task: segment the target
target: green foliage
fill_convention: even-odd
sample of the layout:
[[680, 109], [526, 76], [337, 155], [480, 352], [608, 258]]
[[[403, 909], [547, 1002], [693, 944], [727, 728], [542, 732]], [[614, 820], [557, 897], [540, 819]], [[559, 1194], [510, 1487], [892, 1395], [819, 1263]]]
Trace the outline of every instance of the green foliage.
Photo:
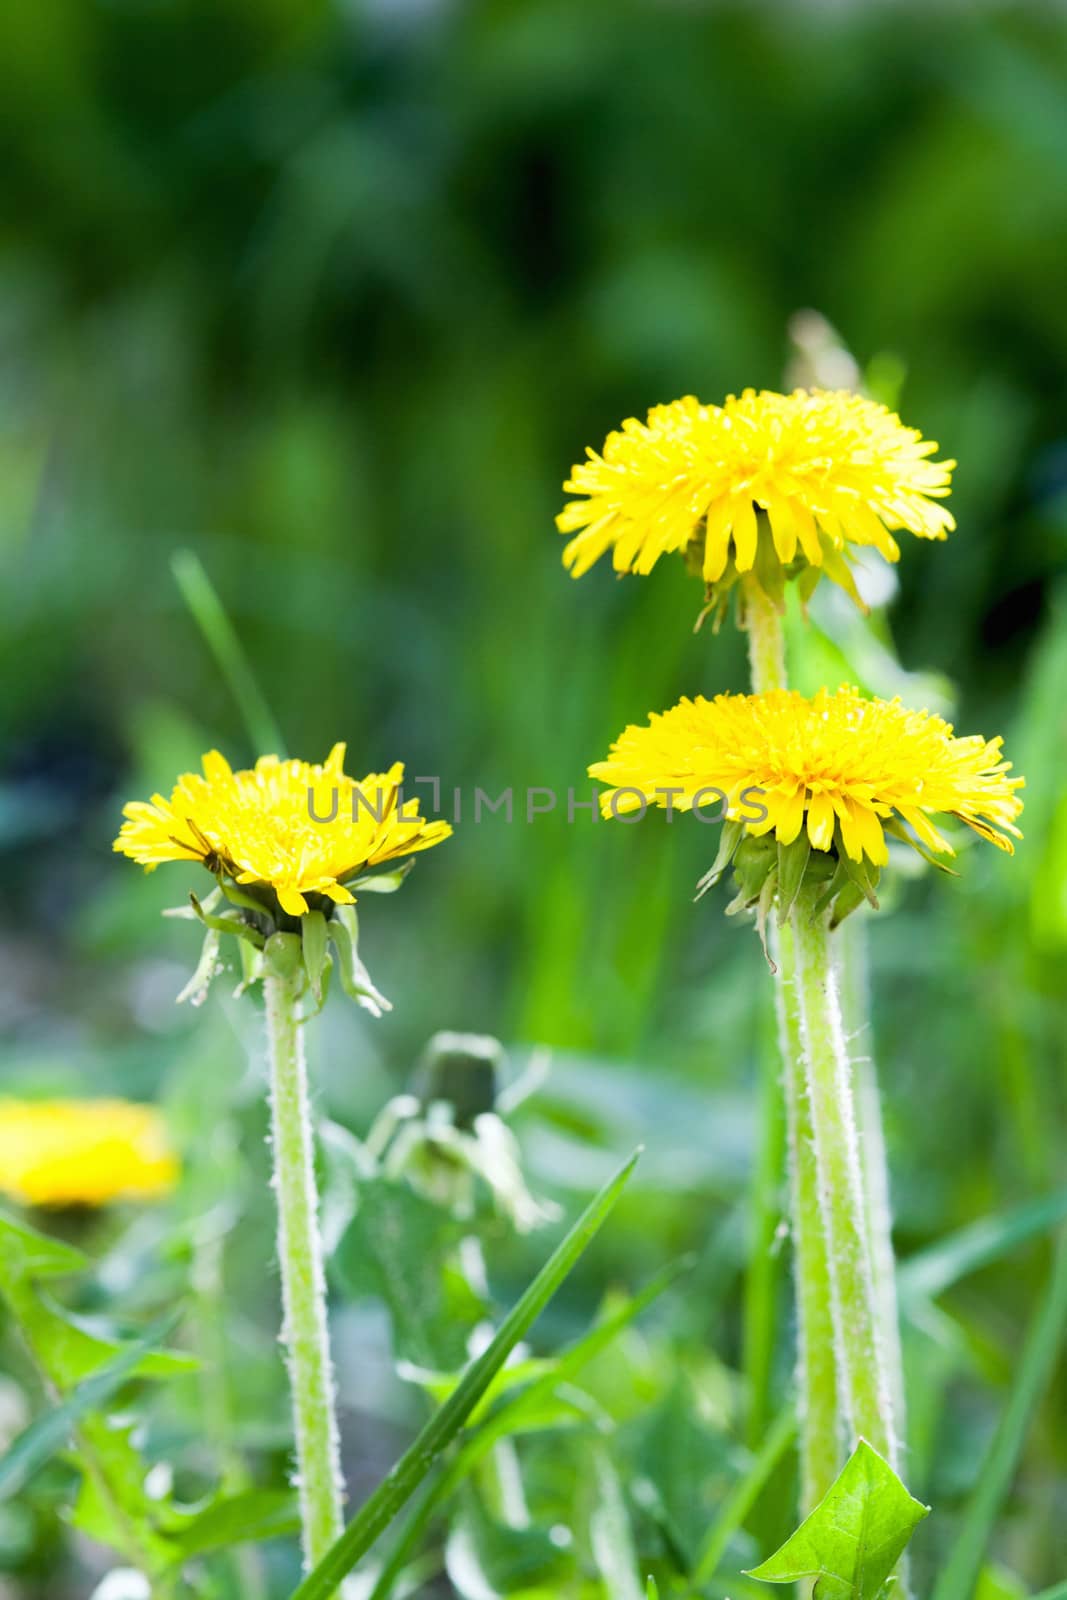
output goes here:
[[395, 1517], [484, 1396], [509, 1355], [576, 1264], [614, 1206], [638, 1159], [638, 1151], [595, 1197], [509, 1313], [482, 1354], [470, 1364], [457, 1387], [424, 1428], [386, 1480], [362, 1506], [332, 1550], [293, 1594], [292, 1600], [329, 1600], [337, 1585]]
[[749, 1574], [771, 1584], [814, 1579], [813, 1600], [878, 1600], [916, 1527], [929, 1513], [929, 1508], [915, 1500], [882, 1457], [862, 1439], [841, 1473], [819, 1505], [775, 1554]]
[[148, 1468], [130, 1441], [134, 1428], [111, 1424], [98, 1413], [117, 1382], [128, 1377], [171, 1377], [196, 1365], [190, 1358], [155, 1350], [146, 1339], [127, 1346], [94, 1333], [37, 1288], [37, 1278], [65, 1275], [86, 1265], [82, 1258], [29, 1229], [0, 1218], [0, 1294], [10, 1309], [42, 1380], [62, 1398], [73, 1435], [73, 1457], [83, 1477], [72, 1515], [73, 1525], [157, 1575], [178, 1558], [165, 1530], [171, 1510], [169, 1499], [151, 1496], [146, 1485]]
[[[97, 1366], [71, 1393], [68, 1398], [45, 1413], [13, 1443], [0, 1460], [0, 1501], [18, 1491], [33, 1474], [62, 1448], [75, 1428], [89, 1413], [100, 1409], [119, 1386], [139, 1369], [143, 1370], [142, 1361], [172, 1330], [178, 1319], [176, 1314], [163, 1320], [141, 1338], [120, 1348], [111, 1360]], [[33, 1336], [33, 1320], [26, 1328], [28, 1338]], [[41, 1347], [39, 1339], [34, 1347], [40, 1353]]]
[[46, 1236], [0, 1216], [0, 1296], [6, 1301], [42, 1380], [62, 1398], [0, 1458], [0, 1494], [10, 1493], [70, 1442], [70, 1456], [81, 1474], [80, 1486], [69, 1522], [93, 1540], [111, 1547], [169, 1592], [172, 1571], [208, 1552], [292, 1532], [296, 1526], [294, 1496], [289, 1492], [251, 1490], [234, 1496], [222, 1491], [193, 1509], [149, 1487], [149, 1466], [135, 1444], [138, 1426], [118, 1423], [102, 1413], [118, 1387], [135, 1378], [171, 1379], [197, 1369], [194, 1358], [156, 1348], [178, 1322], [180, 1313], [171, 1313], [137, 1340], [121, 1342], [90, 1333], [81, 1321], [42, 1293], [36, 1282], [86, 1270], [86, 1258]]
[[[106, 855], [123, 800], [165, 786], [213, 745], [242, 762], [270, 746], [318, 759], [341, 737], [373, 767], [396, 758], [465, 790], [465, 821], [392, 903], [360, 886], [359, 938], [331, 942], [322, 985], [347, 983], [365, 1009], [328, 1002], [307, 1034], [317, 1106], [361, 1140], [437, 1027], [473, 1027], [502, 1037], [518, 1069], [552, 1049], [548, 1075], [514, 1117], [529, 1188], [574, 1208], [596, 1190], [614, 1153], [645, 1140], [643, 1173], [539, 1325], [523, 1384], [496, 1389], [455, 1459], [497, 1428], [516, 1446], [534, 1524], [567, 1530], [592, 1600], [587, 1445], [598, 1436], [622, 1479], [641, 1565], [665, 1596], [691, 1583], [672, 1528], [701, 1529], [716, 1559], [692, 1586], [745, 1598], [739, 1567], [784, 1539], [794, 1492], [790, 1455], [763, 1454], [793, 1371], [781, 1168], [769, 1154], [752, 1238], [753, 1083], [771, 1034], [761, 953], [692, 888], [731, 833], [661, 816], [621, 829], [565, 807], [523, 824], [524, 785], [574, 786], [620, 728], [681, 695], [743, 686], [744, 645], [731, 625], [691, 634], [701, 596], [678, 562], [647, 580], [563, 576], [553, 521], [566, 468], [622, 419], [659, 400], [782, 382], [789, 318], [805, 304], [825, 311], [856, 353], [870, 386], [957, 458], [955, 536], [907, 549], [868, 625], [824, 585], [786, 620], [800, 687], [846, 680], [952, 715], [960, 732], [999, 732], [1029, 787], [1016, 858], [970, 847], [937, 883], [912, 853], [884, 872], [867, 922], [906, 1317], [911, 1486], [938, 1511], [912, 1562], [921, 1595], [964, 1528], [1046, 1284], [1046, 1235], [1062, 1215], [1067, 884], [1064, 418], [1067, 45], [1060, 19], [1035, 7], [884, 7], [670, 7], [644, 0], [411, 6], [179, 0], [165, 6], [4, 6], [0, 42], [6, 217], [0, 248], [0, 627], [5, 1094], [114, 1093], [164, 1101], [186, 1163], [181, 1194], [160, 1210], [55, 1216], [34, 1240], [31, 1316], [62, 1315], [93, 1379], [163, 1307], [183, 1301], [200, 1371], [126, 1383], [107, 1410], [136, 1413], [143, 1461], [172, 1466], [180, 1507], [244, 1493], [285, 1494], [290, 1472], [255, 1013], [254, 945], [207, 939], [190, 1000], [214, 974], [210, 1005], [173, 1008], [206, 929], [158, 917], [192, 888], [212, 917], [211, 878], [174, 867], [145, 877]], [[421, 1426], [428, 1401], [388, 1360], [417, 1346], [409, 1297], [401, 1334], [387, 1251], [348, 1215], [332, 1279], [347, 1471], [357, 1503]], [[988, 1550], [1034, 1592], [1063, 1576], [1055, 1517], [1067, 1460], [1060, 1371], [1005, 1453], [1027, 1493], [998, 1494]], [[478, 1216], [488, 1285], [455, 1278], [456, 1217], [421, 1214], [438, 1281], [425, 1285], [442, 1383], [472, 1320], [514, 1300], [544, 1257], [543, 1236]], [[63, 1527], [72, 1474], [53, 1458], [0, 1511], [0, 1583], [33, 1600], [90, 1593], [96, 1574]], [[285, 1600], [299, 1579], [292, 1539], [265, 1551], [198, 1553], [193, 1574], [211, 1600]], [[677, 1385], [689, 1391], [708, 1453], [731, 1463], [721, 1503], [682, 1477], [658, 1416]], [[0, 1328], [0, 1428], [6, 1444], [49, 1407], [8, 1317]], [[433, 1595], [466, 1467], [410, 1544], [392, 1592]], [[688, 1277], [573, 1368], [568, 1361], [666, 1261], [697, 1253]], [[765, 1363], [756, 1400], [740, 1380], [743, 1302], [758, 1276]], [[469, 815], [473, 787], [516, 790], [516, 823]]]
[[358, 1182], [355, 1218], [332, 1256], [331, 1270], [349, 1297], [378, 1296], [391, 1310], [395, 1355], [424, 1367], [456, 1365], [463, 1359], [469, 1334], [486, 1310], [465, 1279], [456, 1258], [464, 1227], [442, 1207], [414, 1191], [406, 1181], [371, 1175]]

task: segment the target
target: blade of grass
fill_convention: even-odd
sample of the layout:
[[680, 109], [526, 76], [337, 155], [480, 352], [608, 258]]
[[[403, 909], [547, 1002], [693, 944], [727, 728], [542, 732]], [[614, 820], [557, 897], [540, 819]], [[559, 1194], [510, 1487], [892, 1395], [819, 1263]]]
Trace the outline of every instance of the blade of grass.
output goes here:
[[177, 1311], [154, 1323], [142, 1337], [126, 1346], [109, 1362], [83, 1381], [66, 1399], [39, 1418], [19, 1436], [0, 1460], [0, 1501], [7, 1499], [23, 1487], [30, 1477], [66, 1445], [77, 1424], [90, 1412], [98, 1409], [109, 1396], [116, 1391], [146, 1355], [164, 1342], [178, 1322], [181, 1312]]
[[909, 1258], [898, 1268], [898, 1288], [902, 1299], [933, 1298], [970, 1273], [978, 1270], [1012, 1251], [1017, 1245], [1054, 1227], [1067, 1216], [1067, 1189], [1060, 1189], [1027, 1204], [961, 1229]]
[[607, 1593], [615, 1600], [646, 1600], [638, 1576], [639, 1564], [635, 1541], [622, 1484], [606, 1450], [601, 1446], [594, 1451], [593, 1469], [597, 1490], [597, 1502], [590, 1518], [589, 1541], [594, 1561]]
[[442, 1405], [377, 1490], [365, 1502], [328, 1554], [294, 1591], [290, 1600], [330, 1600], [346, 1575], [392, 1521], [457, 1434], [515, 1347], [573, 1268], [613, 1208], [640, 1155], [639, 1149], [592, 1201], [513, 1308], [482, 1355], [472, 1363], [448, 1400]]
[[446, 1471], [440, 1474], [403, 1530], [376, 1581], [369, 1600], [387, 1600], [400, 1573], [409, 1562], [427, 1526], [443, 1504], [498, 1441], [515, 1431], [525, 1413], [537, 1409], [541, 1402], [563, 1384], [573, 1379], [580, 1370], [610, 1345], [631, 1322], [693, 1264], [693, 1257], [686, 1257], [660, 1270], [642, 1291], [594, 1327], [564, 1353], [544, 1375], [509, 1397], [466, 1439]]
[[1051, 1376], [1067, 1326], [1067, 1229], [1060, 1236], [1047, 1285], [1028, 1332], [1012, 1391], [988, 1452], [954, 1546], [934, 1590], [933, 1600], [971, 1600], [981, 1571], [989, 1539], [1014, 1476], [1033, 1415]]
[[707, 1531], [692, 1576], [692, 1588], [694, 1592], [706, 1586], [713, 1577], [732, 1536], [743, 1523], [779, 1462], [795, 1437], [797, 1426], [794, 1409], [790, 1405], [778, 1415], [746, 1472], [724, 1501], [717, 1516]]
[[1056, 1584], [1038, 1593], [1032, 1600], [1067, 1600], [1067, 1580]]
[[171, 568], [181, 594], [236, 702], [256, 754], [273, 753], [284, 759], [286, 751], [279, 727], [259, 686], [231, 621], [199, 557], [192, 550], [184, 549], [172, 554]]

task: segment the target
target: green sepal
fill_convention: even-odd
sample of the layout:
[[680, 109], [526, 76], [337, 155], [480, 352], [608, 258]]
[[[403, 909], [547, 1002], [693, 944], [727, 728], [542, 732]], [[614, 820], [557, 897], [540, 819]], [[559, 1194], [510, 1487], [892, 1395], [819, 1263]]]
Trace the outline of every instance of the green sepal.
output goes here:
[[834, 900], [830, 918], [830, 929], [836, 929], [850, 915], [864, 903], [865, 896], [862, 890], [854, 883], [850, 881], [839, 892]]
[[847, 560], [837, 549], [824, 540], [822, 545], [823, 553], [823, 569], [830, 579], [847, 593], [864, 616], [870, 616], [870, 608], [863, 599], [856, 586], [852, 570]]
[[820, 1503], [775, 1554], [746, 1574], [768, 1583], [794, 1583], [814, 1578], [813, 1600], [879, 1600], [914, 1530], [930, 1510], [912, 1497], [890, 1465], [862, 1438], [846, 1465]]
[[204, 926], [222, 933], [231, 934], [248, 941], [258, 949], [263, 949], [264, 939], [262, 934], [245, 922], [235, 917], [209, 915], [194, 893], [190, 891], [189, 900], [194, 913]]
[[376, 1016], [392, 1009], [391, 1004], [376, 988], [359, 956], [358, 949], [358, 919], [354, 905], [345, 905], [336, 908], [328, 924], [328, 932], [337, 950], [339, 974], [343, 989], [348, 996]]
[[865, 856], [857, 863], [845, 851], [843, 843], [839, 842], [838, 847], [839, 861], [852, 884], [875, 910], [879, 909], [879, 902], [875, 891], [880, 877], [880, 869]]
[[961, 876], [934, 854], [910, 833], [896, 817], [883, 819], [882, 824], [885, 832], [898, 841], [907, 845], [925, 861], [939, 871], [954, 877]]
[[198, 963], [191, 977], [176, 998], [176, 1003], [181, 1004], [188, 1000], [196, 1007], [202, 1005], [207, 996], [211, 983], [219, 968], [219, 954], [221, 942], [221, 933], [215, 928], [207, 927]]
[[778, 969], [769, 952], [767, 941], [767, 922], [778, 888], [778, 875], [776, 865], [767, 875], [757, 903], [756, 915], [757, 929], [766, 961], [772, 973], [776, 973]]
[[806, 607], [817, 587], [823, 574], [823, 568], [805, 563], [799, 571], [796, 580], [798, 594], [802, 607]]
[[777, 872], [777, 845], [772, 837], [747, 835], [742, 841], [734, 856], [733, 869], [737, 893], [727, 912], [732, 915], [737, 910], [754, 906], [759, 900], [769, 875]]
[[263, 947], [264, 965], [269, 974], [288, 981], [294, 977], [301, 966], [302, 958], [302, 940], [299, 934], [279, 932], [271, 935]]
[[301, 920], [301, 937], [304, 966], [316, 1001], [321, 1006], [323, 999], [322, 984], [323, 974], [328, 952], [328, 938], [326, 918], [321, 911], [313, 910], [305, 914]]
[[[849, 898], [855, 896], [854, 904], [850, 909], [862, 902], [863, 894], [855, 888], [841, 859], [826, 852], [819, 852], [826, 855], [827, 860], [833, 863], [833, 871], [826, 888], [823, 893], [814, 903], [811, 914], [811, 920], [815, 921], [846, 891], [850, 891]], [[838, 917], [838, 923], [844, 917]]]
[[243, 976], [234, 991], [234, 998], [238, 998], [245, 993], [252, 984], [261, 980], [264, 975], [264, 960], [262, 951], [254, 948], [245, 941], [239, 941], [238, 948]]
[[790, 845], [777, 844], [778, 859], [777, 866], [778, 894], [777, 919], [779, 927], [783, 926], [791, 911], [804, 878], [811, 853], [810, 839], [804, 826], [796, 839]]
[[196, 901], [194, 896], [190, 896], [194, 904], [165, 908], [161, 914], [167, 919], [202, 920], [204, 913], [212, 911], [221, 898], [221, 889], [217, 886], [200, 901]]
[[330, 985], [330, 979], [335, 964], [332, 954], [327, 950], [320, 977], [319, 992], [315, 997], [315, 1003], [312, 1009], [306, 1011], [300, 1020], [302, 1024], [319, 1014], [323, 1009], [327, 1001]]
[[254, 912], [261, 916], [271, 914], [271, 907], [268, 903], [246, 892], [231, 882], [226, 882], [220, 876], [217, 880], [219, 891], [231, 904]]
[[759, 532], [753, 576], [758, 586], [769, 599], [779, 613], [784, 613], [787, 573], [776, 550], [767, 514], [763, 511], [759, 515]]
[[352, 891], [386, 894], [395, 892], [401, 885], [416, 865], [416, 858], [412, 856], [399, 865], [382, 873], [373, 873], [357, 878], [345, 885]]
[[718, 851], [712, 865], [697, 883], [697, 891], [694, 898], [698, 900], [711, 888], [715, 886], [730, 865], [740, 845], [745, 833], [745, 823], [738, 821], [725, 821], [722, 826]]

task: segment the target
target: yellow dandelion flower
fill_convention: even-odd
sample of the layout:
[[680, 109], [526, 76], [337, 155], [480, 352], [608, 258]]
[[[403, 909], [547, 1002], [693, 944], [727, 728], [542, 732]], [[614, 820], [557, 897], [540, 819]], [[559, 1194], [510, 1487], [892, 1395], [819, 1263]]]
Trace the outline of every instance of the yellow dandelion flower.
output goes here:
[[791, 845], [805, 830], [814, 851], [842, 850], [852, 861], [884, 865], [888, 858], [885, 832], [910, 829], [921, 846], [941, 855], [955, 853], [930, 818], [940, 814], [957, 819], [1010, 854], [1022, 803], [1016, 792], [1025, 780], [1008, 777], [1011, 765], [1003, 759], [1000, 738], [956, 737], [949, 723], [925, 711], [909, 710], [896, 700], [863, 699], [855, 688], [844, 686], [834, 692], [823, 689], [810, 699], [791, 691], [685, 699], [663, 714], [651, 716], [648, 727], [629, 726], [613, 746], [608, 758], [589, 767], [590, 775], [612, 787], [601, 797], [604, 814], [616, 816], [652, 804], [681, 810], [729, 804], [728, 815], [755, 837], [773, 833], [780, 845]]
[[590, 450], [563, 488], [584, 498], [569, 502], [556, 521], [561, 532], [574, 534], [562, 556], [574, 577], [582, 575], [610, 548], [616, 570], [648, 574], [662, 554], [688, 551], [708, 584], [760, 568], [822, 571], [856, 597], [847, 557], [847, 546], [873, 546], [893, 562], [901, 552], [892, 532], [905, 528], [921, 538], [943, 539], [956, 523], [940, 500], [948, 494], [954, 461], [932, 462], [937, 447], [883, 406], [849, 391], [798, 390], [789, 395], [748, 390], [720, 405], [703, 405], [691, 396], [650, 410], [645, 424], [632, 417], [607, 438], [602, 455]]
[[40, 1206], [101, 1206], [120, 1199], [148, 1200], [168, 1195], [178, 1182], [179, 1164], [168, 1139], [163, 1121], [156, 1108], [117, 1100], [56, 1100], [29, 1102], [0, 1098], [0, 1189], [22, 1204]]
[[179, 778], [169, 800], [156, 793], [149, 802], [131, 802], [124, 807], [125, 821], [113, 848], [152, 870], [162, 861], [195, 860], [241, 885], [268, 887], [286, 914], [302, 917], [309, 909], [308, 895], [320, 895], [340, 905], [355, 899], [346, 882], [365, 869], [430, 848], [451, 835], [450, 825], [421, 818], [417, 799], [402, 799], [403, 764], [397, 762], [387, 772], [353, 780], [344, 773], [345, 744], [337, 743], [321, 765], [264, 755], [252, 769], [234, 771], [216, 750], [203, 756], [203, 775], [188, 772]]

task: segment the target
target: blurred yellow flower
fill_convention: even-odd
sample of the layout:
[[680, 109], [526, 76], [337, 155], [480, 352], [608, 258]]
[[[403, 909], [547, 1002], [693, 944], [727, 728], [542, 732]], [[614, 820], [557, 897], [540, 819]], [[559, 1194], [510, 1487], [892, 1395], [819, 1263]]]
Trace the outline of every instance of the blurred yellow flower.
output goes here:
[[934, 714], [906, 709], [900, 702], [862, 698], [854, 688], [843, 686], [834, 693], [822, 688], [811, 700], [793, 691], [686, 699], [665, 713], [651, 716], [648, 727], [629, 726], [615, 743], [608, 758], [589, 767], [590, 775], [612, 787], [600, 800], [605, 815], [618, 816], [651, 804], [683, 811], [728, 801], [730, 818], [746, 823], [746, 832], [758, 836], [773, 832], [780, 844], [791, 844], [805, 827], [812, 848], [827, 852], [837, 844], [853, 860], [883, 865], [888, 859], [884, 830], [907, 824], [922, 845], [939, 854], [955, 854], [929, 818], [937, 812], [956, 818], [1010, 854], [1022, 803], [1016, 792], [1025, 780], [1007, 777], [1011, 764], [1002, 759], [1001, 738], [954, 737], [952, 727]]
[[178, 1181], [179, 1167], [159, 1112], [153, 1107], [116, 1100], [56, 1100], [29, 1102], [0, 1098], [0, 1190], [23, 1204], [45, 1206], [83, 1205], [100, 1206], [119, 1199], [151, 1199], [167, 1195]]
[[398, 762], [384, 774], [370, 774], [357, 782], [344, 774], [345, 745], [339, 742], [322, 765], [264, 755], [253, 768], [234, 772], [217, 750], [203, 756], [203, 776], [190, 772], [180, 777], [169, 800], [156, 793], [150, 802], [131, 802], [123, 808], [126, 819], [113, 848], [152, 870], [163, 861], [196, 860], [241, 885], [268, 885], [287, 914], [300, 917], [309, 910], [307, 895], [320, 894], [341, 905], [355, 898], [344, 882], [365, 868], [433, 847], [451, 834], [450, 825], [421, 818], [417, 799], [403, 800], [400, 792], [404, 769]]
[[922, 538], [941, 539], [956, 525], [949, 511], [937, 502], [949, 493], [953, 461], [935, 462], [928, 458], [939, 449], [883, 406], [848, 391], [798, 390], [789, 395], [748, 390], [719, 407], [689, 397], [651, 409], [644, 424], [632, 417], [608, 437], [601, 456], [590, 449], [563, 488], [585, 498], [569, 502], [556, 521], [562, 533], [575, 533], [562, 557], [576, 578], [611, 548], [616, 570], [648, 574], [662, 554], [690, 550], [707, 584], [719, 583], [731, 562], [735, 573], [793, 566], [817, 568], [855, 595], [846, 546], [874, 546], [893, 562], [901, 553], [891, 530], [907, 529]]

